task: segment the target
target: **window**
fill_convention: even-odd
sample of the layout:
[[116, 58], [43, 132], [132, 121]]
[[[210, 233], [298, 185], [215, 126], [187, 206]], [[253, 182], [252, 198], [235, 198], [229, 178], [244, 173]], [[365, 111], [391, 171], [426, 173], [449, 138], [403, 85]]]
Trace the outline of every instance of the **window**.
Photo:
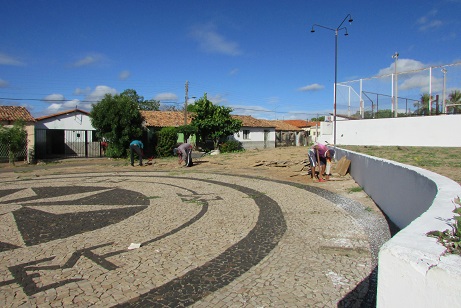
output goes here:
[[250, 139], [250, 131], [248, 130], [243, 130], [243, 139]]

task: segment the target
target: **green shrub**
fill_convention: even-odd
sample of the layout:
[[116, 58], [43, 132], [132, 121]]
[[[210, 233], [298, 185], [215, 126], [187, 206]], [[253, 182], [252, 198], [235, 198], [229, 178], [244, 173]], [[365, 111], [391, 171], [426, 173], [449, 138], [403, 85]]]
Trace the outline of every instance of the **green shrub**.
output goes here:
[[243, 151], [243, 149], [241, 144], [239, 141], [231, 140], [229, 141], [227, 141], [221, 144], [219, 148], [222, 154], [223, 153], [229, 153], [234, 152]]
[[173, 127], [165, 127], [160, 130], [161, 131], [156, 132], [157, 136], [157, 146], [155, 150], [157, 158], [158, 157], [165, 157], [172, 156], [173, 154], [172, 150], [177, 144], [178, 135], [177, 134], [177, 129]]

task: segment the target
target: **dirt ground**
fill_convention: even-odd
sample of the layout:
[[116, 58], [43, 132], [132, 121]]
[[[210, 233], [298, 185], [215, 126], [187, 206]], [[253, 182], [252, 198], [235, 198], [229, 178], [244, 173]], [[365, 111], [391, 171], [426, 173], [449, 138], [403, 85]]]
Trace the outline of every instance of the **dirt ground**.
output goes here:
[[41, 162], [36, 165], [27, 165], [23, 163], [17, 163], [15, 167], [5, 164], [0, 165], [0, 173], [12, 173], [18, 179], [32, 175], [36, 176], [61, 173], [90, 172], [135, 171], [164, 171], [184, 173], [189, 172], [210, 172], [241, 175], [247, 175], [292, 182], [302, 185], [310, 185], [322, 188], [358, 201], [368, 208], [379, 211], [372, 199], [368, 197], [349, 175], [341, 176], [335, 172], [335, 162], [332, 166], [332, 174], [330, 181], [324, 182], [313, 181], [308, 173], [307, 147], [284, 147], [280, 148], [257, 150], [249, 150], [238, 153], [225, 153], [217, 155], [208, 155], [194, 159], [194, 166], [189, 168], [179, 165], [176, 157], [156, 159], [142, 167], [136, 165], [132, 167], [126, 159], [115, 160], [106, 158], [90, 159], [68, 159], [51, 162]]

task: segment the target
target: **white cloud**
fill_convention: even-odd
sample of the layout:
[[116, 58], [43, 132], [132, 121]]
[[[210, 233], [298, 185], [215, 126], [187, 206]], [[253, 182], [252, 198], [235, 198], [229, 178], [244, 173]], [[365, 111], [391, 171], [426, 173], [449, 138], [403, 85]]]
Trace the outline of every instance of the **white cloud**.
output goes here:
[[72, 63], [72, 66], [77, 67], [89, 66], [90, 65], [102, 62], [104, 58], [102, 55], [98, 54], [90, 54], [92, 55], [88, 55]]
[[160, 101], [167, 101], [171, 102], [172, 101], [176, 101], [178, 100], [178, 96], [176, 94], [172, 93], [164, 92], [166, 93], [160, 93], [155, 96], [154, 99]]
[[98, 85], [85, 99], [85, 101], [87, 101], [91, 103], [95, 103], [103, 99], [106, 94], [110, 94], [113, 95], [117, 94], [117, 90], [113, 88], [106, 86], [102, 85]]
[[312, 91], [316, 91], [323, 90], [325, 86], [315, 83], [314, 84], [308, 85], [298, 88], [298, 91], [305, 92]]
[[124, 80], [128, 79], [131, 75], [130, 71], [126, 70], [125, 70], [121, 72], [120, 71], [119, 78], [120, 80]]
[[91, 88], [89, 87], [87, 87], [83, 89], [81, 88], [76, 88], [73, 93], [73, 95], [87, 95], [91, 92]]
[[427, 15], [421, 17], [417, 20], [417, 24], [419, 27], [419, 31], [424, 31], [437, 28], [443, 25], [443, 22], [440, 20], [435, 18], [436, 14], [437, 16], [438, 11], [434, 9], [434, 10], [429, 11]]
[[53, 104], [55, 104], [57, 102], [64, 102], [65, 100], [65, 99], [64, 95], [60, 94], [50, 94], [43, 98], [44, 101], [49, 102]]
[[[422, 69], [426, 67], [422, 62], [410, 59], [398, 59], [397, 62], [397, 70], [399, 73], [404, 72], [417, 70]], [[393, 61], [389, 67], [380, 70], [377, 75], [379, 76], [382, 75], [386, 75], [393, 74], [395, 71], [395, 61]]]
[[[426, 70], [425, 72], [417, 73], [410, 77], [404, 80], [399, 86], [399, 90], [404, 90], [419, 89], [423, 93], [429, 93], [429, 78], [428, 73]], [[443, 83], [442, 79], [432, 76], [431, 81], [431, 89], [432, 93], [442, 91], [443, 87]]]
[[256, 118], [261, 119], [266, 119], [270, 118], [270, 114], [273, 114], [273, 112], [266, 108], [260, 106], [242, 105], [231, 105], [233, 106], [229, 106], [233, 109], [233, 114], [240, 115], [250, 115]]
[[62, 106], [63, 105], [58, 103], [54, 103], [52, 104], [46, 108], [46, 113], [49, 114], [57, 113]]
[[236, 75], [239, 71], [239, 69], [237, 68], [232, 69], [229, 73], [229, 75], [233, 76], [231, 75]]
[[15, 58], [3, 53], [0, 53], [0, 65], [6, 65], [17, 66], [21, 66], [25, 65], [23, 62]]
[[6, 81], [2, 79], [0, 79], [0, 88], [7, 88], [9, 85], [10, 84]]
[[192, 29], [191, 33], [191, 37], [195, 39], [199, 44], [200, 49], [206, 52], [213, 53], [235, 56], [243, 54], [238, 43], [229, 40], [222, 35], [217, 32], [216, 26], [210, 23], [211, 24], [197, 26]]
[[228, 103], [228, 101], [223, 95], [219, 94], [214, 94], [216, 95], [207, 95], [207, 99], [213, 103], [214, 104], [224, 104]]
[[79, 104], [80, 104], [80, 100], [76, 99], [72, 99], [74, 100], [70, 100], [63, 103], [63, 107], [66, 107], [66, 109], [73, 109], [78, 108]]

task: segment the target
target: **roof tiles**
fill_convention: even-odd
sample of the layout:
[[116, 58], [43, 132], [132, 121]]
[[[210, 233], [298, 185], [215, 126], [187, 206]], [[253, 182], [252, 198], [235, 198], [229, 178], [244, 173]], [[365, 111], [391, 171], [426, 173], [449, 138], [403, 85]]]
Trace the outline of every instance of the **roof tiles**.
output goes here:
[[17, 120], [22, 120], [28, 122], [35, 122], [35, 120], [29, 112], [25, 107], [17, 106], [0, 106], [0, 121], [11, 121], [13, 122]]

